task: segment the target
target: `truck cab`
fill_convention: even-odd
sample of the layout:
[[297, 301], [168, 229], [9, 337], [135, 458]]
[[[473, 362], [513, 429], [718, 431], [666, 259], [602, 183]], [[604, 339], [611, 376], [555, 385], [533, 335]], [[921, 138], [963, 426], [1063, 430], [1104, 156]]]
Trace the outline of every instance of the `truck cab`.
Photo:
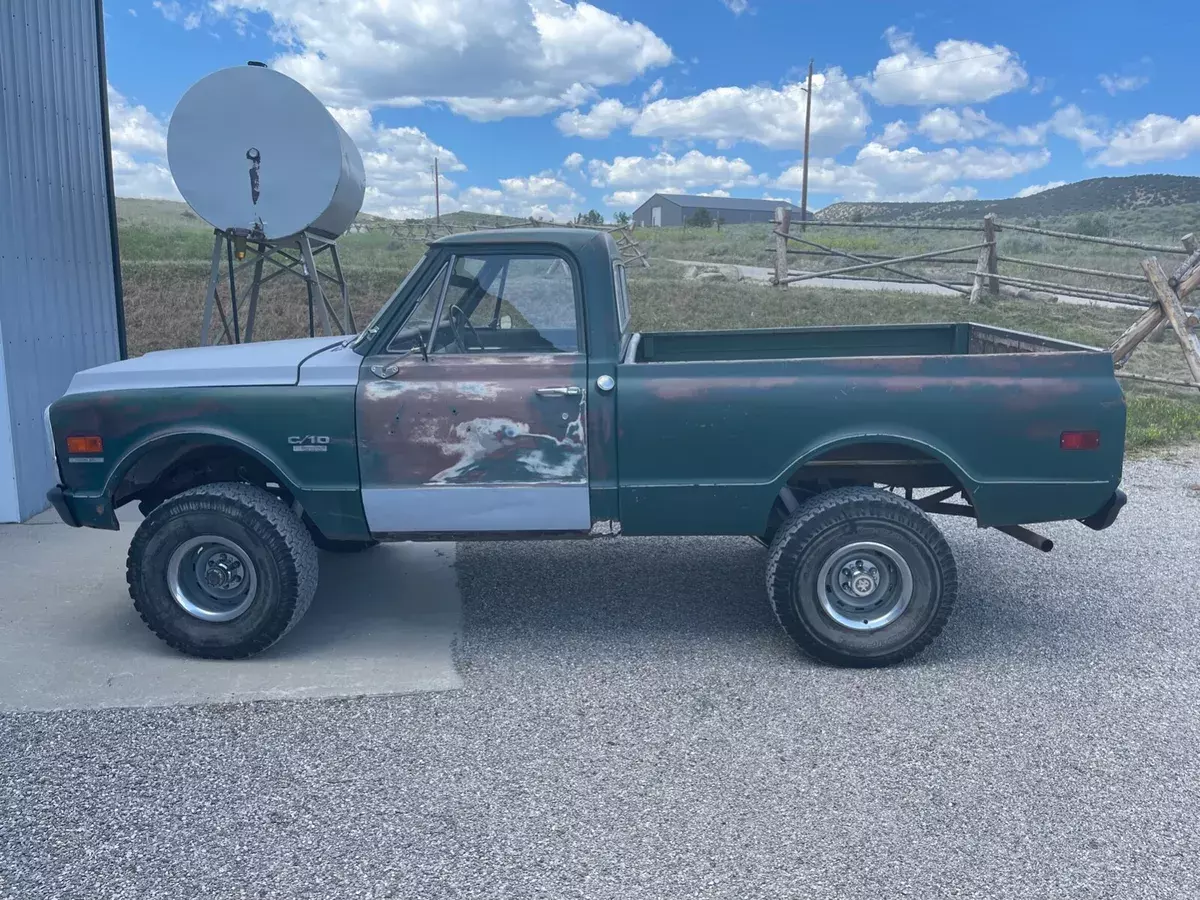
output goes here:
[[131, 543], [128, 565], [131, 597], [149, 626], [173, 647], [197, 655], [232, 659], [265, 650], [298, 621], [316, 589], [317, 551], [355, 552], [385, 541], [570, 538], [699, 534], [748, 536], [767, 545], [767, 594], [783, 626], [804, 651], [836, 665], [885, 665], [916, 654], [940, 632], [957, 594], [953, 554], [930, 514], [962, 515], [1046, 551], [1053, 545], [1026, 525], [1070, 520], [1098, 530], [1112, 524], [1125, 501], [1120, 489], [1126, 407], [1108, 355], [1094, 348], [969, 323], [707, 332], [633, 332], [626, 269], [609, 234], [584, 228], [531, 228], [465, 233], [436, 241], [363, 331], [350, 339], [321, 338], [165, 351], [81, 372], [46, 415], [62, 482], [49, 498], [70, 525], [117, 529], [116, 508], [136, 501], [145, 516]]

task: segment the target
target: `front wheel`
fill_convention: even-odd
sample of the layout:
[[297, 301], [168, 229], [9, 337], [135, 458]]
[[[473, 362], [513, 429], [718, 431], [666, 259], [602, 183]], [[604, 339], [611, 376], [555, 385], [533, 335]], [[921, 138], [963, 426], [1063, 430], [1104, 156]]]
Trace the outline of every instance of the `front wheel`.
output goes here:
[[305, 614], [317, 587], [317, 554], [310, 535], [300, 520], [278, 497], [250, 484], [223, 483], [200, 486], [176, 495], [155, 508], [138, 529], [129, 548], [126, 577], [135, 608], [152, 631], [173, 648], [197, 657], [231, 659], [246, 657], [262, 651], [283, 637]]
[[850, 487], [825, 492], [803, 503], [776, 532], [769, 550], [766, 587], [776, 617], [792, 639], [810, 655], [834, 665], [868, 667], [888, 665], [912, 657], [928, 646], [944, 627], [957, 595], [957, 574], [952, 552], [941, 533], [918, 507], [892, 493], [872, 488]]

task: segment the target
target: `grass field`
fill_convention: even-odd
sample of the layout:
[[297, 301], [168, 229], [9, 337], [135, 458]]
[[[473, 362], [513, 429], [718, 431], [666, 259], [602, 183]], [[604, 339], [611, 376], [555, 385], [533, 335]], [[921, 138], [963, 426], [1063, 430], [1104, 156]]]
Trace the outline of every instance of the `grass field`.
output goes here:
[[[679, 268], [660, 258], [679, 258], [768, 265], [769, 226], [737, 226], [720, 230], [670, 229], [637, 232], [657, 261], [650, 270], [632, 269], [630, 286], [635, 327], [643, 330], [745, 328], [817, 324], [904, 323], [973, 320], [1100, 346], [1110, 344], [1135, 317], [1136, 311], [1010, 300], [971, 307], [953, 298], [898, 293], [792, 288], [784, 291], [757, 284], [683, 279]], [[212, 233], [202, 223], [180, 215], [178, 205], [144, 208], [122, 209], [120, 233], [129, 353], [136, 355], [152, 350], [198, 344]], [[364, 323], [389, 296], [423, 251], [421, 244], [397, 241], [383, 233], [346, 235], [341, 242], [342, 258], [358, 323]], [[1200, 439], [1200, 400], [1192, 392], [1125, 384], [1129, 407], [1129, 448], [1138, 450]], [[264, 290], [258, 313], [256, 340], [298, 336], [307, 333], [307, 314], [302, 283], [290, 278], [276, 280]], [[826, 228], [816, 240], [866, 252], [921, 251], [920, 235], [932, 236], [932, 247], [971, 242], [970, 234]], [[1134, 356], [1129, 371], [1182, 378], [1187, 372], [1178, 347], [1169, 339], [1159, 344], [1145, 343]], [[1072, 244], [1077, 265], [1117, 268], [1127, 257], [1109, 248]], [[1053, 259], [1057, 242], [1039, 238], [1021, 245], [1018, 255]], [[1167, 243], [1178, 241], [1150, 228], [1137, 237]], [[1129, 250], [1127, 270], [1134, 271], [1142, 253]]]

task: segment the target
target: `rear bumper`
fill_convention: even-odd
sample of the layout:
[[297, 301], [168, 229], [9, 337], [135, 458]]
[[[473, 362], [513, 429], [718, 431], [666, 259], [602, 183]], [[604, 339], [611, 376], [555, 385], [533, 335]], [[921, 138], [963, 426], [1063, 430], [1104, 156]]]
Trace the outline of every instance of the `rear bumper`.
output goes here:
[[64, 523], [72, 527], [87, 527], [108, 530], [120, 530], [111, 501], [106, 497], [75, 496], [60, 486], [56, 486], [47, 492], [47, 498]]
[[1127, 501], [1127, 495], [1118, 488], [1101, 509], [1080, 521], [1090, 528], [1098, 531], [1106, 529], [1113, 524]]

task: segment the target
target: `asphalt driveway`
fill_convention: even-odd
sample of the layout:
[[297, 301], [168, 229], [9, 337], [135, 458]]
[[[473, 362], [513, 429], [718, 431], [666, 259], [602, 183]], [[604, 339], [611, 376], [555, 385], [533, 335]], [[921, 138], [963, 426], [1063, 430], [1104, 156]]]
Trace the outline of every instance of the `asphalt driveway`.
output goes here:
[[[117, 544], [59, 579], [38, 613], [20, 593], [12, 531], [0, 531], [3, 573], [0, 714], [0, 897], [473, 897], [1188, 898], [1200, 896], [1200, 706], [1200, 453], [1128, 464], [1125, 486], [1131, 501], [1115, 527], [1099, 535], [1077, 525], [1048, 528], [1059, 545], [1048, 557], [995, 532], [945, 522], [960, 568], [961, 602], [939, 642], [917, 661], [882, 671], [835, 670], [806, 660], [779, 632], [762, 595], [763, 550], [748, 540], [708, 539], [458, 545], [451, 560], [409, 560], [402, 545], [328, 566], [308, 625], [239, 676], [159, 652], [120, 617], [123, 559]], [[121, 697], [93, 686], [122, 662], [156, 690], [140, 704], [110, 708]], [[403, 662], [428, 642], [429, 679]], [[12, 654], [38, 640], [37, 660]], [[45, 631], [70, 637], [59, 650]], [[52, 687], [13, 685], [25, 677]]]

